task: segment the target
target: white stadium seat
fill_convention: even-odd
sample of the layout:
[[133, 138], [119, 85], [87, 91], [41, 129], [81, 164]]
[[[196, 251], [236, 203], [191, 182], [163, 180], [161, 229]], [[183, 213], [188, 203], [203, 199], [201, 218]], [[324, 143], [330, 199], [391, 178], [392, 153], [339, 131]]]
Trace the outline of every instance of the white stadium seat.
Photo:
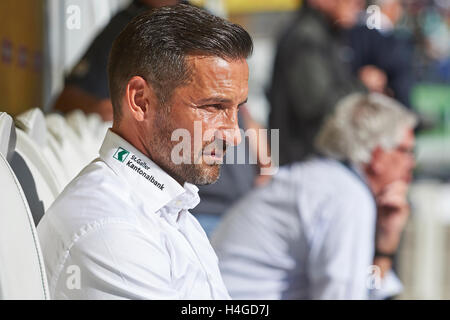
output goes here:
[[0, 113], [0, 182], [1, 186], [0, 199], [1, 206], [0, 215], [0, 299], [49, 299], [46, 274], [38, 239], [32, 216], [25, 196], [22, 190], [21, 186], [7, 160], [12, 158], [14, 154], [14, 125], [11, 117], [5, 113]]
[[92, 114], [86, 115], [82, 110], [74, 110], [65, 117], [68, 124], [77, 135], [85, 149], [86, 153], [85, 161], [88, 163], [99, 156], [99, 149], [104, 139], [106, 133], [112, 122], [104, 122], [98, 114]]
[[43, 113], [39, 108], [34, 108], [16, 117], [15, 121], [16, 127], [22, 130], [27, 134], [40, 150], [40, 152], [45, 159], [54, 174], [54, 179], [57, 180], [58, 189], [60, 190], [69, 182], [69, 178], [62, 164], [55, 153], [49, 148], [48, 144], [51, 136], [47, 131], [46, 121]]
[[86, 165], [97, 157], [99, 148], [111, 123], [104, 123], [98, 115], [85, 115], [81, 112], [73, 112], [65, 118], [58, 114], [50, 114], [45, 117], [40, 109], [32, 109], [12, 119], [8, 114], [0, 112], [0, 182], [1, 186], [0, 199], [1, 206], [0, 215], [0, 299], [49, 299], [46, 274], [35, 227], [55, 199], [63, 189]]
[[16, 141], [15, 140], [15, 129], [12, 118], [6, 113], [0, 111], [0, 153], [6, 157], [8, 161], [10, 161], [13, 153]]
[[10, 162], [17, 177], [21, 184], [27, 198], [36, 225], [61, 191], [87, 164], [98, 157], [98, 151], [110, 124], [103, 122], [99, 116], [95, 115], [86, 116], [82, 111], [76, 111], [70, 114], [66, 118], [59, 114], [53, 113], [45, 116], [40, 109], [36, 108], [27, 111], [15, 118], [17, 138], [16, 151], [13, 156], [14, 160]]
[[[19, 116], [15, 119], [17, 139], [15, 152], [11, 161], [11, 165], [25, 192], [36, 224], [53, 202], [56, 197], [61, 191], [66, 179], [61, 176], [61, 169], [55, 169], [61, 165], [53, 158], [49, 157], [49, 151], [45, 146], [46, 136], [45, 120], [41, 111], [37, 109], [33, 109], [25, 114]], [[30, 199], [30, 194], [33, 200]]]
[[88, 157], [89, 151], [85, 144], [69, 125], [64, 117], [58, 114], [54, 113], [46, 116], [46, 122], [48, 131], [53, 138], [49, 145], [53, 150], [60, 157], [63, 164], [68, 173], [70, 180], [74, 178], [87, 164], [95, 158]]

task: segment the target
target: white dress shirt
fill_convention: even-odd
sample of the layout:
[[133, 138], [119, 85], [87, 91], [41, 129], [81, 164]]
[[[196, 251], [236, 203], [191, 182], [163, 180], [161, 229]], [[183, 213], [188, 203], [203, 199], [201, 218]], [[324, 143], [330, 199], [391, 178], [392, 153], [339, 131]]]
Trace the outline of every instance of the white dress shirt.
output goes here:
[[[219, 258], [219, 265], [226, 285], [233, 299], [354, 299], [381, 298], [400, 292], [399, 282], [391, 272], [381, 281], [370, 283], [369, 269], [373, 262], [375, 231], [376, 207], [371, 193], [359, 175], [337, 161], [322, 159], [316, 159], [303, 163], [284, 167], [275, 175], [270, 184], [254, 191], [244, 198], [228, 212], [212, 237], [212, 242]], [[382, 285], [380, 290], [368, 290], [378, 284]]]
[[55, 299], [230, 299], [219, 271], [217, 258], [203, 230], [197, 221], [188, 211], [199, 203], [198, 188], [186, 182], [183, 187], [129, 143], [109, 130], [100, 151], [100, 157], [87, 166], [65, 189], [50, 208], [38, 226], [38, 231], [48, 276], [51, 297]]

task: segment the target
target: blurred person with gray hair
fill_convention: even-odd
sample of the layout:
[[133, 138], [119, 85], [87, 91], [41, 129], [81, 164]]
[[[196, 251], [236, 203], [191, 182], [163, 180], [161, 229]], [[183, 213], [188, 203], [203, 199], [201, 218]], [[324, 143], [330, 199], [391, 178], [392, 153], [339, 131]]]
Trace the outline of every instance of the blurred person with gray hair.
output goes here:
[[409, 214], [407, 191], [415, 164], [413, 155], [414, 139], [414, 128], [417, 122], [416, 116], [402, 105], [390, 98], [377, 93], [366, 94], [354, 93], [340, 100], [335, 110], [324, 123], [316, 139], [316, 144], [322, 155], [304, 162], [282, 167], [278, 173], [268, 185], [255, 190], [236, 204], [225, 217], [212, 239], [213, 246], [217, 252], [223, 279], [233, 299], [383, 299], [400, 293], [402, 285], [392, 270], [392, 258], [396, 251]]

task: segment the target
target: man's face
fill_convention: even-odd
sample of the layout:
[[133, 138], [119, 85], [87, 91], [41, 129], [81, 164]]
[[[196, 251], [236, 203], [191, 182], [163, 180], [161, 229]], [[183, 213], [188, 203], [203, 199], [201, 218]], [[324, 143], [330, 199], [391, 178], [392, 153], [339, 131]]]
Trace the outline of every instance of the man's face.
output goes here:
[[358, 15], [363, 8], [363, 1], [359, 0], [336, 0], [336, 7], [334, 15], [336, 22], [340, 27], [345, 28], [350, 28], [356, 24], [358, 17]]
[[358, 15], [363, 8], [364, 4], [364, 0], [310, 0], [311, 4], [318, 9], [323, 12], [332, 19], [335, 24], [342, 28], [349, 28], [356, 24]]
[[414, 152], [414, 145], [415, 143], [414, 132], [411, 128], [405, 131], [405, 132], [402, 140], [398, 147], [392, 150], [384, 151], [386, 150], [380, 150], [372, 161], [375, 168], [378, 168], [376, 177], [378, 185], [384, 187], [396, 181], [403, 181], [409, 184], [412, 179], [412, 172], [415, 165]]
[[[153, 151], [152, 158], [157, 163], [168, 173], [180, 182], [188, 182], [200, 185], [213, 183], [219, 178], [220, 168], [227, 146], [239, 144], [241, 139], [238, 124], [238, 111], [240, 106], [246, 102], [248, 93], [248, 66], [245, 59], [233, 61], [228, 61], [218, 57], [202, 56], [191, 56], [187, 58], [187, 63], [192, 71], [192, 77], [188, 84], [175, 89], [167, 105], [159, 107], [150, 135], [147, 140], [151, 143], [146, 148]], [[182, 154], [188, 161], [179, 162], [179, 152], [172, 152], [175, 146], [180, 145], [180, 141], [189, 145], [189, 154]], [[189, 141], [178, 140], [172, 141], [172, 135], [177, 129], [181, 129], [185, 133], [189, 133]]]

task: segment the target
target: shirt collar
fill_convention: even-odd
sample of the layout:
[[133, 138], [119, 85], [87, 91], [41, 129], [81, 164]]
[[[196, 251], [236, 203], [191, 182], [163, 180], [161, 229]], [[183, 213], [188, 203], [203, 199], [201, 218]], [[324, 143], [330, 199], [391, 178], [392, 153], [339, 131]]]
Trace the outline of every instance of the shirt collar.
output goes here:
[[373, 197], [373, 193], [369, 186], [369, 184], [367, 178], [361, 165], [356, 164], [348, 161], [341, 161], [342, 166], [343, 165], [355, 175], [360, 181], [368, 190]]
[[108, 130], [99, 153], [102, 160], [118, 175], [125, 179], [136, 194], [145, 202], [146, 208], [155, 212], [166, 206], [170, 208], [167, 212], [176, 212], [171, 209], [178, 209], [178, 212], [184, 209], [186, 210], [194, 208], [200, 201], [198, 194], [198, 188], [194, 185], [187, 183], [182, 186], [146, 156], [139, 151], [132, 145], [124, 139], [110, 130]]

